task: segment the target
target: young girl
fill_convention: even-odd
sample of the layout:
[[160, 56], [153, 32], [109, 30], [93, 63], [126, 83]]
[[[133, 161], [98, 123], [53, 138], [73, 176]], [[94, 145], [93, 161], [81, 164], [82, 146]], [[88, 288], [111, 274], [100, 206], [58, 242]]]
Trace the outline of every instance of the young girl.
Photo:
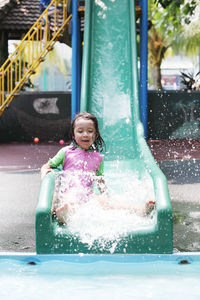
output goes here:
[[[132, 205], [128, 205], [118, 200], [114, 201], [109, 198], [103, 175], [104, 164], [103, 160], [103, 156], [100, 152], [103, 150], [104, 142], [100, 134], [97, 119], [94, 115], [86, 112], [76, 114], [71, 126], [71, 144], [63, 148], [46, 164], [41, 167], [41, 179], [54, 168], [55, 168], [62, 164], [65, 186], [62, 195], [58, 200], [54, 195], [51, 212], [55, 212], [59, 222], [66, 223], [69, 215], [73, 213], [77, 206], [90, 200], [96, 198], [100, 204], [106, 209], [128, 209], [142, 215], [147, 215], [154, 207], [154, 202], [150, 201], [143, 207], [136, 207]], [[93, 187], [95, 180], [101, 195], [94, 194]]]

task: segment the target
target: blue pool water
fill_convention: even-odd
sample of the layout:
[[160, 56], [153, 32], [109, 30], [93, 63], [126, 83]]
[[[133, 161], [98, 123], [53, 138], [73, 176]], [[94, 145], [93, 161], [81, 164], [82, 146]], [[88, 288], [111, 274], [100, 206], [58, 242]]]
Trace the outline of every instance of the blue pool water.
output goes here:
[[199, 299], [200, 291], [200, 254], [184, 253], [186, 254], [160, 255], [64, 255], [0, 255], [0, 300], [19, 299], [46, 299], [50, 300], [57, 299], [117, 299], [177, 299], [193, 299]]

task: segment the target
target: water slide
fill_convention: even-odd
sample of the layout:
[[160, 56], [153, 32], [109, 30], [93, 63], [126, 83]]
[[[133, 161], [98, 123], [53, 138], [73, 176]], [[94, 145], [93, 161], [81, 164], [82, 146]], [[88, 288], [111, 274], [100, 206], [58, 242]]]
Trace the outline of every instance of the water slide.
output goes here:
[[[85, 14], [84, 50], [82, 67], [81, 110], [90, 112], [97, 116], [100, 126], [100, 130], [106, 144], [105, 157], [105, 174], [110, 191], [125, 198], [135, 196], [140, 202], [152, 199], [156, 201], [156, 210], [150, 221], [142, 225], [133, 226], [132, 230], [122, 235], [114, 249], [113, 253], [172, 253], [173, 247], [172, 212], [166, 179], [154, 160], [144, 138], [143, 128], [139, 116], [139, 101], [137, 59], [136, 26], [134, 0], [87, 0]], [[70, 232], [67, 226], [60, 226], [51, 216], [50, 211], [55, 179], [55, 174], [50, 174], [44, 178], [41, 186], [36, 214], [36, 250], [38, 254], [51, 253], [111, 253], [105, 249], [100, 249], [97, 245], [91, 246], [81, 241]], [[139, 185], [139, 190], [135, 182]]]

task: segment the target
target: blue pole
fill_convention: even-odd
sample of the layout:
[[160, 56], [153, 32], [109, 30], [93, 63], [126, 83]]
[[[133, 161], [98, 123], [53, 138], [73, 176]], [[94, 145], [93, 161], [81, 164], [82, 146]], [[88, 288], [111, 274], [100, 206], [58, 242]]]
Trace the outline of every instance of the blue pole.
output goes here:
[[144, 133], [146, 140], [147, 138], [147, 129], [148, 125], [147, 124], [148, 120], [147, 111], [148, 106], [147, 99], [147, 87], [148, 77], [147, 73], [148, 53], [148, 7], [147, 0], [141, 0], [142, 14], [140, 24], [140, 108], [141, 120], [143, 124], [144, 128]]
[[79, 28], [78, 23], [79, 25], [78, 17], [78, 13], [77, 0], [72, 0], [72, 86], [71, 107], [71, 119], [73, 119], [76, 113], [79, 111], [80, 107], [80, 57], [80, 51], [78, 46], [79, 44], [79, 37], [80, 33], [79, 32]]
[[80, 110], [80, 100], [81, 84], [81, 66], [82, 68], [81, 59], [81, 46], [82, 48], [81, 42], [81, 38], [80, 25], [80, 21], [79, 19], [77, 20], [78, 24], [77, 39], [77, 112], [81, 111]]

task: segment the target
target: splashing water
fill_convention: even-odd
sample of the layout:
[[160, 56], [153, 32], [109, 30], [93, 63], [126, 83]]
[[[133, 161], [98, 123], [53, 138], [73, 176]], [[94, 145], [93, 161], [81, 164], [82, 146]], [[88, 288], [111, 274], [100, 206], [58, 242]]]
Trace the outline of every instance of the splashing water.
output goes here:
[[102, 250], [108, 250], [113, 253], [118, 244], [124, 238], [130, 233], [136, 230], [144, 229], [148, 226], [155, 223], [155, 214], [151, 213], [148, 217], [143, 217], [136, 213], [131, 212], [129, 209], [117, 208], [117, 210], [114, 206], [116, 200], [123, 204], [121, 205], [139, 207], [144, 206], [148, 200], [155, 200], [153, 185], [149, 177], [140, 180], [134, 175], [126, 171], [126, 173], [119, 173], [116, 178], [116, 173], [110, 173], [106, 181], [109, 195], [109, 202], [113, 203], [113, 208], [106, 208], [101, 205], [95, 193], [90, 194], [88, 199], [88, 190], [84, 188], [81, 181], [83, 177], [85, 181], [94, 183], [98, 177], [95, 176], [89, 172], [79, 172], [75, 174], [68, 171], [61, 172], [58, 176], [56, 182], [56, 188], [58, 199], [65, 189], [76, 186], [76, 197], [78, 205], [74, 213], [70, 216], [67, 224], [69, 232], [78, 238], [81, 242], [89, 245], [89, 248], [95, 246]]

